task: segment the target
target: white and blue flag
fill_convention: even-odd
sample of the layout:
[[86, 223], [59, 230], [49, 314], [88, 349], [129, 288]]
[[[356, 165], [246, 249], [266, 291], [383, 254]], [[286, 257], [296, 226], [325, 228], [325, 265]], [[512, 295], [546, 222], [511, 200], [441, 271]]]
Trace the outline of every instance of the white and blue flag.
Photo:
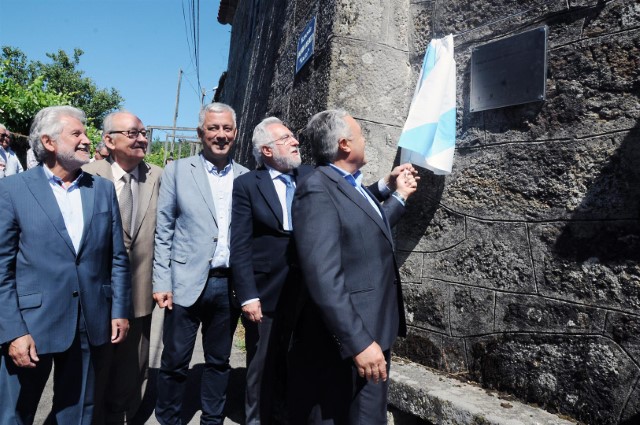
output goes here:
[[454, 155], [456, 131], [456, 64], [454, 58], [454, 50], [453, 35], [440, 39], [433, 39], [428, 46], [410, 108], [398, 145], [401, 149], [401, 163], [408, 162], [428, 169], [439, 175], [451, 174]]

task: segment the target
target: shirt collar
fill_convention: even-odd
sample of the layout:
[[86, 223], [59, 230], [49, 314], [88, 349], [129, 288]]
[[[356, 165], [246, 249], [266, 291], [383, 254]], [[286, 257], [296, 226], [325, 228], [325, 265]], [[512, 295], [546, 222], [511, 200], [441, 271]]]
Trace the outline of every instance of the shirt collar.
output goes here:
[[286, 174], [292, 175], [288, 173], [283, 173], [280, 171], [266, 164], [264, 164], [264, 165], [269, 172], [270, 176], [272, 179], [273, 180], [277, 179], [279, 175]]
[[[122, 168], [117, 162], [113, 161], [111, 165], [112, 172], [114, 179], [114, 181], [117, 181], [121, 179], [127, 172], [124, 170]], [[138, 167], [135, 167], [132, 171], [127, 174], [129, 174], [133, 176], [136, 181], [138, 181], [138, 175], [139, 175], [138, 171]]]
[[201, 153], [200, 155], [203, 162], [205, 168], [207, 172], [221, 177], [227, 175], [231, 170], [233, 165], [233, 161], [229, 160], [228, 162], [222, 170], [218, 170], [216, 166], [205, 158], [205, 156]]
[[58, 176], [54, 175], [52, 171], [43, 163], [43, 168], [49, 182], [68, 190], [72, 188], [77, 188], [82, 177], [83, 177], [84, 173], [82, 170], [78, 176], [71, 184], [68, 188], [64, 188], [63, 181]]
[[327, 164], [335, 170], [351, 184], [352, 186], [357, 187], [361, 186], [363, 176], [360, 170], [357, 170], [353, 175], [344, 170], [338, 167], [331, 163]]

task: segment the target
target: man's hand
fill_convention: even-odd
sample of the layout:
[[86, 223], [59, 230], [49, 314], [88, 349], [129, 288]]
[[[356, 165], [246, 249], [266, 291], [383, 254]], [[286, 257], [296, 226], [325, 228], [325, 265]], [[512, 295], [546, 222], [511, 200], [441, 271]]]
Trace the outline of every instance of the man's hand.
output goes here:
[[27, 334], [12, 340], [9, 346], [8, 353], [16, 366], [26, 368], [35, 368], [36, 364], [39, 360], [34, 340], [30, 334]]
[[242, 311], [244, 316], [251, 321], [256, 323], [260, 323], [262, 318], [261, 304], [259, 300], [258, 300], [242, 306]]
[[417, 181], [421, 178], [416, 176], [409, 170], [402, 171], [402, 175], [398, 176], [395, 181], [396, 185], [395, 191], [399, 194], [406, 200], [417, 190]]
[[405, 163], [398, 166], [393, 169], [390, 174], [385, 177], [385, 182], [388, 188], [392, 191], [397, 190], [397, 181], [398, 177], [402, 177], [406, 178], [410, 174], [416, 181], [420, 179], [418, 175], [418, 171], [409, 163]]
[[168, 310], [172, 310], [173, 305], [173, 301], [172, 292], [156, 292], [154, 293], [153, 294], [153, 298], [156, 302], [159, 308], [168, 308]]
[[128, 319], [112, 319], [111, 324], [112, 324], [111, 329], [112, 327], [111, 343], [116, 344], [121, 342], [125, 340], [129, 329], [129, 323]]
[[358, 370], [358, 374], [369, 381], [373, 379], [374, 383], [378, 383], [381, 378], [383, 382], [387, 380], [386, 360], [380, 346], [374, 341], [373, 343], [360, 353], [352, 358]]

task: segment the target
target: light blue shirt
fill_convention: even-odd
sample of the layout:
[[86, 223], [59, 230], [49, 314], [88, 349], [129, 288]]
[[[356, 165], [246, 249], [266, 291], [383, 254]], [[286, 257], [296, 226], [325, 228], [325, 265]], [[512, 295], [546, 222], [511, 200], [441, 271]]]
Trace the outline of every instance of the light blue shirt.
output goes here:
[[360, 170], [353, 174], [351, 174], [333, 164], [328, 165], [335, 170], [341, 175], [364, 196], [381, 218], [382, 218], [382, 214], [377, 204], [368, 193], [362, 186], [362, 180], [363, 176]]
[[229, 243], [229, 231], [231, 216], [231, 210], [232, 194], [234, 174], [231, 159], [228, 163], [222, 170], [218, 170], [216, 166], [210, 162], [201, 154], [202, 161], [207, 172], [208, 180], [216, 212], [216, 218], [218, 230], [218, 238], [215, 252], [210, 264], [211, 269], [220, 267], [229, 268], [229, 263], [230, 252]]
[[51, 170], [44, 164], [43, 168], [53, 192], [64, 220], [65, 226], [69, 235], [75, 250], [78, 254], [83, 231], [84, 223], [81, 195], [78, 184], [83, 174], [82, 171], [79, 175], [66, 189], [61, 179], [53, 174]]

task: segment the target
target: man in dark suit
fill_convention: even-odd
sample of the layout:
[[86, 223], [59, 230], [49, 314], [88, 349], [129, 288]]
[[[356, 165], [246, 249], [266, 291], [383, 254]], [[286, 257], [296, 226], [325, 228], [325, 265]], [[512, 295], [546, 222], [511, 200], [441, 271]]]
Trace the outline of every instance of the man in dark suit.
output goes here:
[[130, 262], [133, 307], [128, 337], [126, 341], [114, 347], [108, 362], [99, 373], [96, 397], [96, 414], [93, 424], [120, 424], [131, 421], [140, 405], [146, 387], [149, 359], [151, 320], [154, 303], [152, 295], [152, 273], [157, 204], [162, 168], [144, 161], [148, 145], [144, 123], [136, 116], [124, 110], [107, 115], [103, 121], [103, 150], [110, 150], [104, 156], [105, 160], [99, 160], [83, 166], [84, 170], [114, 182], [119, 202], [123, 226], [123, 236]]
[[358, 123], [344, 111], [328, 110], [313, 116], [305, 129], [318, 168], [297, 187], [293, 207], [294, 233], [300, 266], [308, 298], [297, 323], [291, 349], [291, 393], [296, 403], [291, 404], [291, 423], [338, 424], [386, 424], [387, 378], [390, 360], [390, 350], [395, 338], [406, 331], [399, 274], [395, 258], [391, 228], [403, 213], [405, 200], [416, 190], [417, 183], [411, 166], [394, 177], [395, 192], [381, 206], [376, 198], [384, 194], [374, 194], [362, 186], [360, 169], [365, 163], [365, 141]]
[[39, 400], [53, 365], [55, 365], [52, 416], [55, 423], [64, 424], [77, 423], [90, 424], [93, 411], [94, 361], [107, 343], [121, 343], [127, 335], [130, 307], [130, 282], [128, 258], [123, 243], [121, 222], [115, 190], [111, 182], [81, 171], [81, 166], [89, 161], [90, 142], [85, 132], [85, 114], [72, 106], [46, 107], [34, 117], [29, 138], [37, 159], [43, 163], [29, 171], [0, 180], [0, 210], [4, 216], [0, 223], [0, 343], [3, 347], [0, 362], [0, 423], [32, 423]]
[[236, 179], [233, 191], [233, 208], [231, 228], [231, 261], [235, 294], [242, 307], [247, 355], [247, 379], [245, 405], [246, 423], [250, 425], [271, 424], [274, 402], [283, 404], [284, 395], [281, 389], [285, 378], [278, 373], [285, 371], [287, 329], [291, 327], [290, 319], [295, 307], [292, 291], [299, 285], [299, 277], [295, 267], [295, 250], [291, 236], [292, 227], [290, 213], [290, 204], [296, 184], [314, 168], [302, 164], [298, 147], [299, 143], [289, 129], [276, 117], [268, 117], [255, 127], [253, 134], [253, 153], [259, 168]]
[[158, 380], [158, 398], [155, 411], [156, 417], [161, 424], [179, 424], [188, 370], [199, 326], [202, 324], [202, 339], [205, 361], [201, 386], [202, 424], [222, 424], [225, 418], [223, 411], [230, 372], [229, 360], [233, 333], [238, 319], [230, 303], [228, 288], [231, 272], [229, 268], [229, 229], [231, 217], [232, 190], [234, 179], [247, 172], [246, 168], [232, 161], [231, 153], [237, 133], [235, 112], [230, 106], [220, 103], [213, 103], [202, 108], [197, 131], [204, 147], [200, 154], [174, 161], [168, 164], [163, 173], [159, 195], [153, 273], [153, 296], [160, 308], [164, 308], [163, 349]]

